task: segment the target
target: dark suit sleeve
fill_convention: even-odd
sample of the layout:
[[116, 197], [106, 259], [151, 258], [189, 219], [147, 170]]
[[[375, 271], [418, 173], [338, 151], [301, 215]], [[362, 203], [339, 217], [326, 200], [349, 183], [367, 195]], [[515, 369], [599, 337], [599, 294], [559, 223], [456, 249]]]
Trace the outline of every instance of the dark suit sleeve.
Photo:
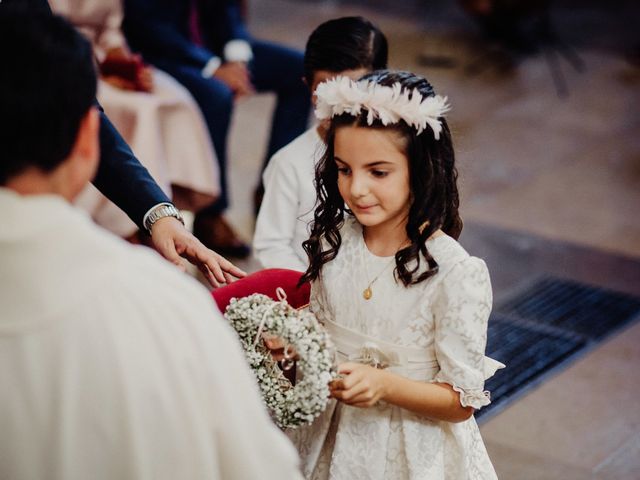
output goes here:
[[97, 174], [93, 183], [102, 193], [120, 208], [141, 228], [144, 214], [153, 206], [159, 203], [170, 201], [151, 176], [145, 167], [141, 165], [129, 147], [103, 112], [101, 112], [100, 135], [100, 162]]
[[139, 51], [153, 63], [156, 58], [203, 68], [214, 55], [211, 51], [195, 44], [188, 38], [187, 24], [179, 25], [181, 16], [186, 19], [188, 15], [182, 1], [174, 2], [171, 8], [163, 9], [164, 5], [152, 0], [126, 0], [125, 5], [125, 15], [123, 23], [123, 29], [128, 41], [133, 49]]
[[240, 4], [236, 1], [231, 1], [227, 7], [226, 12], [226, 21], [230, 29], [230, 36], [229, 40], [234, 39], [242, 39], [248, 41], [252, 39], [246, 27], [242, 14]]
[[239, 3], [235, 0], [199, 0], [199, 17], [201, 28], [201, 32], [206, 45], [210, 47], [213, 51], [221, 54], [226, 43], [231, 40], [240, 39], [250, 41], [251, 37], [246, 28], [242, 15]]

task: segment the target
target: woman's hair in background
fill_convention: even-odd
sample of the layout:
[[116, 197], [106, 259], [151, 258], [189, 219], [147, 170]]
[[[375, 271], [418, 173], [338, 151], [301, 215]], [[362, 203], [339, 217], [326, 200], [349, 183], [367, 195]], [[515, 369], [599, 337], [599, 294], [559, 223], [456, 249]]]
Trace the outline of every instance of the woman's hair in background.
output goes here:
[[[444, 118], [440, 119], [443, 128], [439, 140], [435, 140], [433, 131], [427, 127], [421, 134], [401, 120], [396, 124], [385, 126], [377, 119], [369, 126], [367, 122], [367, 110], [363, 109], [357, 117], [347, 114], [332, 118], [326, 138], [327, 149], [316, 167], [315, 181], [317, 194], [317, 201], [310, 238], [302, 244], [309, 258], [310, 264], [300, 282], [316, 280], [324, 264], [335, 258], [341, 245], [340, 228], [344, 221], [345, 213], [352, 214], [346, 208], [338, 188], [338, 172], [334, 157], [334, 142], [336, 129], [346, 126], [391, 130], [397, 132], [404, 141], [404, 152], [408, 160], [411, 201], [406, 228], [407, 235], [411, 243], [397, 252], [395, 273], [405, 286], [418, 283], [434, 275], [439, 268], [426, 246], [425, 241], [439, 228], [457, 240], [462, 230], [462, 221], [459, 215], [459, 199], [453, 147], [449, 128]], [[399, 72], [383, 70], [364, 75], [361, 80], [368, 80], [384, 86], [400, 83], [403, 91], [417, 89], [424, 98], [435, 95], [433, 88], [426, 79], [409, 72]], [[427, 269], [422, 268], [423, 260], [428, 265]], [[323, 244], [329, 247], [324, 251]]]
[[363, 68], [370, 70], [387, 69], [388, 45], [385, 35], [374, 25], [362, 17], [344, 17], [324, 22], [313, 31], [307, 42], [304, 57], [304, 73], [307, 84], [311, 87], [315, 71], [324, 70], [337, 73], [342, 71]]

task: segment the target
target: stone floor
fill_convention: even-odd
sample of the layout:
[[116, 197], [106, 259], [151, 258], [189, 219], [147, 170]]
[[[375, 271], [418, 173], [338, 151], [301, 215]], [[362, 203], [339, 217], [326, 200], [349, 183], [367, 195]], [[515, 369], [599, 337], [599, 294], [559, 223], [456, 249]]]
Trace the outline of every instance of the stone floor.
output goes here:
[[[390, 66], [415, 71], [429, 77], [439, 93], [448, 95], [453, 107], [450, 117], [459, 164], [463, 216], [469, 227], [462, 241], [471, 252], [489, 258], [497, 300], [512, 284], [533, 272], [545, 272], [640, 295], [640, 114], [640, 70], [626, 58], [632, 47], [640, 45], [637, 32], [639, 8], [630, 1], [557, 1], [553, 13], [562, 36], [573, 45], [587, 67], [581, 74], [560, 59], [569, 95], [559, 98], [546, 55], [531, 56], [505, 71], [481, 61], [485, 47], [475, 26], [452, 1], [335, 1], [253, 0], [249, 2], [250, 28], [256, 36], [303, 48], [308, 35], [322, 20], [345, 15], [364, 15], [378, 24], [390, 39]], [[640, 323], [634, 323], [481, 425], [484, 439], [501, 479], [640, 479], [640, 383], [637, 371], [640, 364]], [[264, 150], [273, 97], [262, 95], [242, 101], [235, 110], [230, 146], [232, 205], [229, 216], [247, 240], [251, 238], [253, 223], [251, 196]], [[420, 58], [445, 58], [453, 68], [428, 67], [420, 63]], [[486, 69], [470, 75], [465, 68], [475, 63]], [[250, 271], [258, 268], [254, 260], [241, 264]]]

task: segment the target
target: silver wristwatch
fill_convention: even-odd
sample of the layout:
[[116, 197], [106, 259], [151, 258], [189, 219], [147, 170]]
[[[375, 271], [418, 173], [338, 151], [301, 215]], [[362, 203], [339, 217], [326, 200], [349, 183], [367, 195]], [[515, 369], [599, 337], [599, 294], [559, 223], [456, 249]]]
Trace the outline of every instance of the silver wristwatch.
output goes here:
[[184, 220], [180, 212], [173, 204], [169, 203], [161, 203], [154, 207], [146, 214], [143, 223], [146, 230], [147, 230], [150, 235], [152, 227], [158, 220], [162, 218], [171, 216], [177, 218], [184, 226]]

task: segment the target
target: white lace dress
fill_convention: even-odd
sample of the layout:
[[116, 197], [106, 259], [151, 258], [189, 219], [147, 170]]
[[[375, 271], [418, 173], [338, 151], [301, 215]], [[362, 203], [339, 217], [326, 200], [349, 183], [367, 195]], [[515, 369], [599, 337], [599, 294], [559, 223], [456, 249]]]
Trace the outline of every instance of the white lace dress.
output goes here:
[[[450, 383], [460, 395], [462, 405], [479, 408], [490, 403], [488, 392], [484, 392], [484, 381], [505, 365], [485, 356], [487, 326], [492, 300], [491, 287], [487, 268], [483, 260], [470, 256], [452, 237], [442, 236], [427, 241], [428, 250], [438, 263], [440, 272], [427, 280], [408, 288], [394, 281], [391, 257], [378, 257], [369, 252], [363, 240], [361, 226], [350, 218], [341, 229], [342, 245], [336, 258], [323, 267], [321, 278], [312, 285], [311, 308], [328, 329], [339, 353], [339, 361], [375, 359], [389, 365], [389, 370], [419, 381]], [[312, 425], [288, 432], [301, 454], [305, 478], [312, 479], [360, 480], [386, 479], [475, 480], [497, 478], [474, 418], [458, 423], [430, 420], [402, 408], [383, 403], [373, 408], [364, 409], [348, 406], [332, 400], [327, 409]], [[373, 295], [368, 301], [362, 297], [369, 281], [383, 271], [372, 287]]]

